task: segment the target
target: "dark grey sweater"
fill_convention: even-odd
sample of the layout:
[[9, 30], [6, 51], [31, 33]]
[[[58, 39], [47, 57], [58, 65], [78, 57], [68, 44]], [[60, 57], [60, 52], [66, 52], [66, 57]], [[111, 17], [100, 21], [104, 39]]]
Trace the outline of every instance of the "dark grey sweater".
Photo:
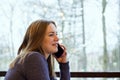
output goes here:
[[[16, 63], [14, 68], [8, 70], [5, 76], [5, 80], [57, 80], [54, 78], [49, 77], [49, 74], [47, 61], [44, 56], [37, 52], [31, 52], [25, 59], [23, 64], [20, 64]], [[60, 67], [59, 65], [60, 69], [60, 75], [61, 73], [60, 77], [60, 80], [70, 80], [69, 64], [69, 62], [65, 63], [59, 63]]]

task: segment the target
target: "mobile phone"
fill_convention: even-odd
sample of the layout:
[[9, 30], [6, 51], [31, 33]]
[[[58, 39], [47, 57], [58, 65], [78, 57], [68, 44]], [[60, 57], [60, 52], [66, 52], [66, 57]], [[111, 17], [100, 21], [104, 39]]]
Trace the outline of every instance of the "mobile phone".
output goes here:
[[64, 51], [58, 43], [58, 51], [55, 53], [53, 54], [58, 58], [62, 55]]

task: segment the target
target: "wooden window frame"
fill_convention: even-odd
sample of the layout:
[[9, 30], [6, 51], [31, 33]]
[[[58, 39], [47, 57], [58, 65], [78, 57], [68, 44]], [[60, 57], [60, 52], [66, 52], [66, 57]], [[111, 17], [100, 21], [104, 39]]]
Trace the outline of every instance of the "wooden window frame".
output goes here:
[[[71, 78], [120, 78], [120, 72], [71, 72]], [[0, 71], [0, 77], [4, 77], [6, 73], [6, 71]], [[58, 78], [60, 73], [58, 72], [57, 72], [56, 73]]]

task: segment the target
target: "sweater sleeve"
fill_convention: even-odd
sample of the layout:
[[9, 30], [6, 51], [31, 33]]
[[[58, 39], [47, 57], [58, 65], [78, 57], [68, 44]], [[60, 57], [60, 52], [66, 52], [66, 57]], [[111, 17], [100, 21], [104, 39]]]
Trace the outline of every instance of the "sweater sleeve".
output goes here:
[[45, 58], [40, 54], [36, 52], [34, 53], [35, 52], [31, 53], [26, 57], [26, 58], [24, 62], [25, 75], [27, 79], [28, 80], [50, 80], [49, 75], [47, 62]]
[[59, 68], [60, 66], [60, 80], [70, 80], [70, 75], [69, 66], [69, 62], [65, 63], [58, 63], [60, 64]]

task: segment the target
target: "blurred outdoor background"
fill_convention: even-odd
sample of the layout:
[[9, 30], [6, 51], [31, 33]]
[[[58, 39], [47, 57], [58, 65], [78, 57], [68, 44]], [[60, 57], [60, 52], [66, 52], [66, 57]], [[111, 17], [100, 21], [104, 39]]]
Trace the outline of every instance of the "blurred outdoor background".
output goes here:
[[[1, 0], [0, 3], [0, 71], [7, 71], [9, 67], [10, 62], [16, 57], [17, 53], [17, 51], [23, 39], [26, 30], [30, 23], [38, 19], [41, 19], [52, 20], [56, 22], [58, 31], [58, 35], [60, 39], [60, 43], [64, 44], [67, 48], [68, 57], [70, 64], [70, 71], [73, 72], [120, 72], [120, 0]], [[105, 78], [107, 79], [97, 78], [92, 79], [90, 78], [86, 78], [86, 79], [87, 80], [120, 80], [120, 79], [116, 78]], [[57, 62], [55, 62], [55, 70], [59, 72], [59, 67]], [[76, 79], [70, 79], [73, 80], [85, 80], [85, 79]], [[0, 78], [0, 80], [3, 80], [3, 78]]]

